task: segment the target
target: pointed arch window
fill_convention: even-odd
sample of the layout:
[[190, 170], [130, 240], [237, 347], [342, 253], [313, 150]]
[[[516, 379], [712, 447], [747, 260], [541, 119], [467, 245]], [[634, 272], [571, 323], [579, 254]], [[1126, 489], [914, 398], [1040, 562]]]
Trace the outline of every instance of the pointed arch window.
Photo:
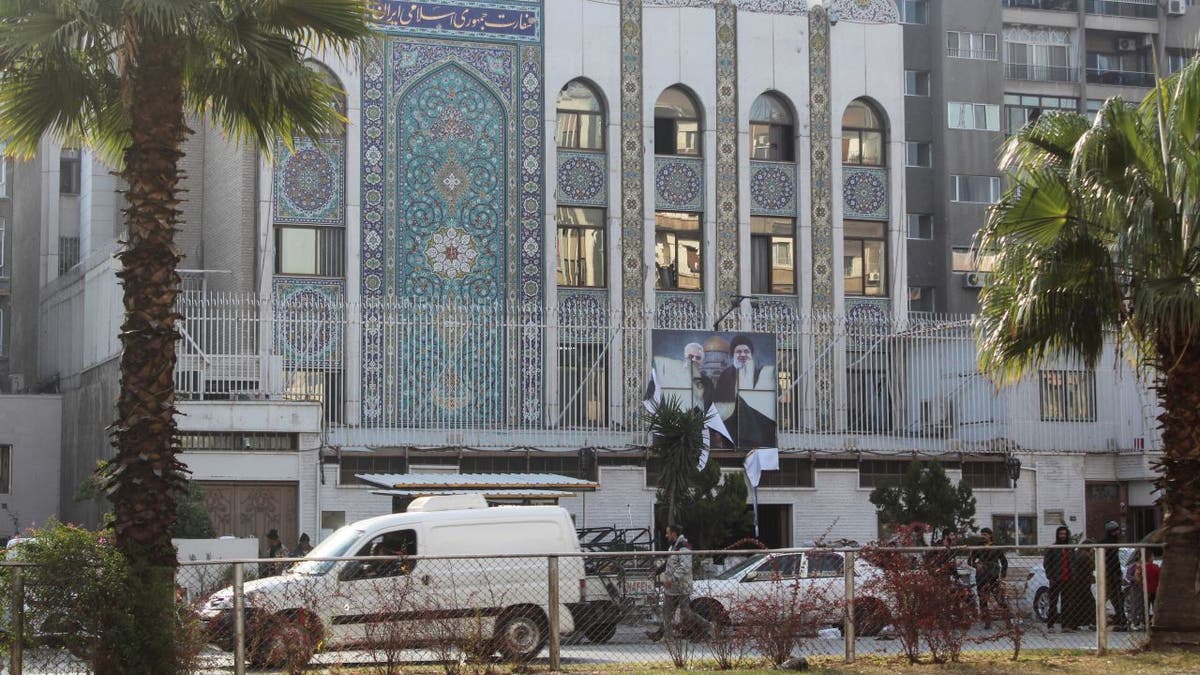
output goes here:
[[795, 129], [793, 116], [790, 108], [779, 96], [768, 93], [759, 96], [752, 105], [750, 111], [750, 126], [751, 158], [757, 160], [782, 161], [790, 162], [795, 161], [794, 145]]
[[655, 128], [654, 132], [655, 154], [665, 155], [699, 156], [701, 152], [701, 124], [699, 108], [692, 96], [681, 87], [673, 86], [664, 91], [655, 104]]
[[603, 107], [599, 97], [591, 87], [579, 80], [573, 80], [561, 89], [557, 102], [557, 122], [556, 145], [561, 149], [603, 150], [605, 146], [604, 139], [604, 130], [605, 124]]
[[886, 135], [882, 115], [869, 103], [860, 99], [852, 102], [844, 112], [842, 120], [842, 157], [844, 165], [875, 166], [886, 166]]

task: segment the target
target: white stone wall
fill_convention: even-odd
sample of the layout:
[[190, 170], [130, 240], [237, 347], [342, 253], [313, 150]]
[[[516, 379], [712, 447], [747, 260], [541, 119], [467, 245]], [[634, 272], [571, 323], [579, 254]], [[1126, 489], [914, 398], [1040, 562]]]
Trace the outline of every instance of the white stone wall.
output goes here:
[[0, 493], [0, 536], [9, 537], [30, 526], [40, 525], [59, 512], [59, 489], [62, 397], [55, 395], [0, 395], [0, 445], [11, 445], [10, 473], [8, 491]]

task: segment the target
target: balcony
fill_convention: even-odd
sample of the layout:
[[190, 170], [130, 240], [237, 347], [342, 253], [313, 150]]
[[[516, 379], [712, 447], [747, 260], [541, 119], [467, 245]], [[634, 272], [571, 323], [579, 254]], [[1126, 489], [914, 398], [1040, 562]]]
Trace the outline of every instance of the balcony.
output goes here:
[[1133, 18], [1158, 18], [1158, 8], [1154, 0], [1087, 0], [1085, 8], [1088, 14]]
[[1034, 9], [1054, 11], [1066, 11], [1075, 12], [1078, 8], [1078, 4], [1077, 0], [1003, 0], [1003, 6], [1008, 8], [1029, 9]]
[[1087, 68], [1087, 83], [1148, 88], [1154, 86], [1155, 78], [1154, 73]]
[[1005, 63], [1005, 78], [1013, 80], [1052, 82], [1065, 82], [1069, 83], [1078, 81], [1078, 69], [1068, 66], [1058, 66]]
[[954, 58], [980, 60], [997, 60], [998, 56], [998, 50], [994, 49], [976, 49], [952, 47], [947, 47], [946, 57]]

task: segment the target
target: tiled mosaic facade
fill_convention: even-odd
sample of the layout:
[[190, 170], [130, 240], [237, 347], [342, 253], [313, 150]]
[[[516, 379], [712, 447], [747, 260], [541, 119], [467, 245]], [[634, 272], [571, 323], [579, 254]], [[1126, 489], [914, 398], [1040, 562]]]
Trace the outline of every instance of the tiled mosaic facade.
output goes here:
[[[811, 140], [810, 163], [810, 205], [812, 252], [811, 312], [821, 315], [833, 315], [834, 305], [832, 139], [831, 133], [829, 51], [830, 26], [827, 13], [822, 6], [815, 6], [809, 12], [810, 136]], [[833, 409], [834, 392], [830, 389], [833, 375], [829, 360], [817, 357], [826, 366], [813, 374], [815, 384], [815, 423], [818, 429], [829, 429], [834, 424]], [[816, 355], [827, 354], [833, 345], [832, 325], [826, 331], [815, 325], [813, 350]]]
[[658, 292], [656, 296], [656, 324], [657, 328], [690, 329], [704, 328], [703, 295], [698, 293], [680, 293]]
[[602, 342], [607, 340], [609, 323], [607, 290], [560, 289], [558, 295], [558, 318], [560, 329], [560, 341], [565, 342]]
[[788, 216], [793, 218], [797, 216], [796, 165], [790, 163], [755, 161], [750, 162], [750, 179], [749, 183], [751, 206], [751, 212], [755, 214]]
[[855, 167], [843, 167], [842, 183], [844, 216], [851, 219], [887, 220], [889, 216], [888, 170], [879, 168]]
[[[643, 290], [645, 283], [643, 261], [644, 201], [644, 144], [642, 121], [643, 74], [642, 69], [642, 0], [620, 0], [620, 4], [621, 170], [621, 262], [622, 277], [621, 300], [623, 310], [628, 316], [638, 317], [644, 309]], [[634, 422], [639, 411], [644, 376], [638, 366], [643, 363], [647, 345], [637, 331], [626, 331], [623, 337], [621, 357], [623, 362], [622, 400], [626, 422]]]
[[697, 158], [663, 157], [655, 157], [655, 208], [661, 210], [700, 212], [704, 206], [704, 171], [703, 160]]
[[[369, 50], [363, 66], [362, 195], [362, 297], [366, 300], [394, 297], [418, 303], [469, 302], [510, 309], [543, 301], [543, 115], [542, 48], [539, 32], [457, 34], [451, 40], [439, 36], [454, 27], [399, 25], [384, 18], [385, 39], [379, 50]], [[503, 415], [502, 399], [522, 407], [507, 414], [527, 419], [539, 417], [542, 361], [541, 335], [534, 331], [519, 333], [516, 345], [504, 345], [505, 335], [475, 335], [468, 347], [458, 335], [423, 341], [421, 358], [432, 364], [431, 372], [463, 356], [463, 348], [487, 359], [519, 354], [521, 382], [500, 382], [502, 368], [480, 369], [484, 375], [463, 383], [442, 412], [450, 419], [459, 414], [482, 422], [481, 414]], [[363, 337], [363, 419], [368, 423], [404, 418], [408, 407], [426, 406], [439, 400], [419, 378], [408, 384], [395, 409], [384, 410], [382, 392], [385, 376], [383, 358], [388, 348], [383, 335], [368, 328]], [[541, 24], [541, 2], [507, 1], [504, 10], [518, 7], [530, 24]], [[459, 3], [482, 16], [488, 3]], [[371, 302], [365, 304], [364, 321], [371, 326]]]
[[738, 220], [739, 164], [737, 154], [739, 133], [737, 82], [738, 71], [737, 56], [737, 8], [732, 0], [719, 0], [715, 8], [716, 60], [716, 217], [716, 256], [718, 305], [724, 298], [739, 295], [738, 270], [739, 251]]
[[274, 171], [274, 200], [273, 219], [274, 223], [340, 224], [344, 221], [345, 189], [345, 143], [343, 138], [322, 138], [318, 142], [305, 138], [295, 138], [293, 150], [280, 143]]
[[344, 304], [344, 283], [340, 280], [325, 280], [276, 278], [273, 283], [273, 295], [276, 305], [274, 320], [274, 335], [275, 353], [282, 355], [289, 366], [323, 368], [340, 367], [342, 363], [344, 338], [341, 331], [344, 319], [339, 313]]
[[829, 12], [831, 16], [836, 14], [840, 20], [862, 23], [896, 23], [900, 20], [897, 6], [893, 0], [833, 0], [829, 5]]
[[607, 205], [608, 187], [608, 172], [606, 154], [597, 152], [583, 152], [559, 150], [557, 154], [557, 200], [559, 204], [602, 207]]

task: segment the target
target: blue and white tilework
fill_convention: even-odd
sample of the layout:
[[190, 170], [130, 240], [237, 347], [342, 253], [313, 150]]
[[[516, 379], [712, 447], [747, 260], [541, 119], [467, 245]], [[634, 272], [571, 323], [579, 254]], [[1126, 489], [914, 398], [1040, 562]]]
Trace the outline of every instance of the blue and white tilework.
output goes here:
[[275, 223], [342, 224], [344, 216], [345, 168], [345, 144], [342, 138], [321, 138], [316, 142], [306, 138], [295, 138], [292, 150], [280, 143], [273, 175], [275, 197], [273, 219]]
[[887, 169], [860, 167], [843, 167], [843, 194], [844, 214], [846, 218], [857, 218], [879, 220], [887, 220], [889, 215], [889, 206], [888, 173]]
[[330, 280], [275, 278], [273, 286], [275, 304], [274, 313], [274, 350], [290, 368], [339, 368], [342, 363], [344, 318], [341, 313], [344, 306], [344, 283], [340, 280]]
[[704, 202], [704, 170], [702, 160], [697, 158], [685, 158], [660, 156], [655, 158], [655, 181], [656, 209], [697, 212], [702, 211]]
[[751, 212], [757, 214], [795, 217], [797, 212], [796, 187], [796, 166], [790, 163], [750, 161], [750, 186]]
[[581, 206], [597, 206], [602, 207], [607, 204], [607, 165], [605, 153], [558, 150], [557, 184], [557, 203]]

